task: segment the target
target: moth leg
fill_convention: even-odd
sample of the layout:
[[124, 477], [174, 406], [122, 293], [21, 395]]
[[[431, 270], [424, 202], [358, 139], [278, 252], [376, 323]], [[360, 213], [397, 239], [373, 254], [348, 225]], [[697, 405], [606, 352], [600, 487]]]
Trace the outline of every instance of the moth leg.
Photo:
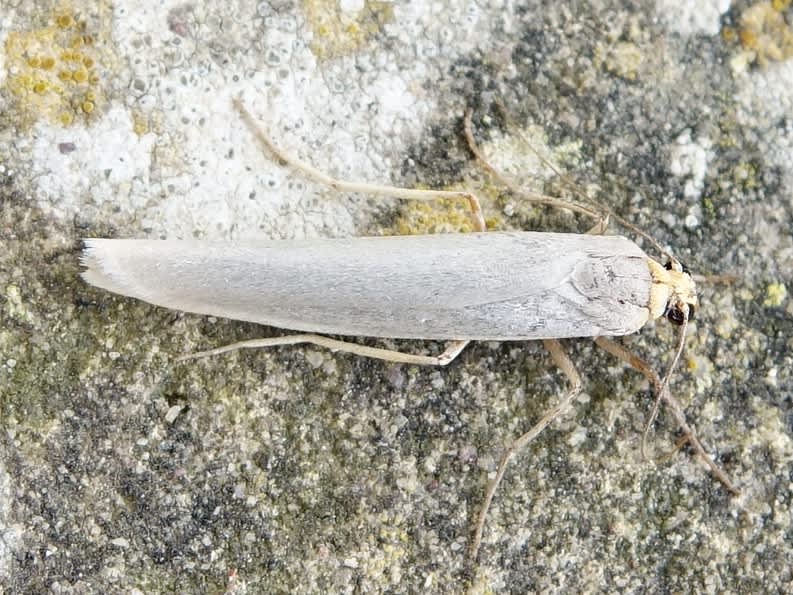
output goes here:
[[734, 496], [740, 495], [740, 491], [729, 479], [724, 472], [713, 460], [708, 454], [699, 440], [694, 430], [687, 422], [681, 406], [648, 363], [617, 343], [603, 337], [598, 337], [594, 340], [601, 348], [627, 363], [631, 367], [640, 372], [653, 385], [656, 392], [660, 391], [661, 398], [669, 407], [687, 441], [702, 461], [708, 466], [712, 473], [725, 487]]
[[[473, 109], [467, 108], [464, 118], [464, 133], [469, 149], [479, 164], [492, 178], [515, 194], [530, 202], [565, 209], [584, 214], [600, 222], [604, 219], [604, 213], [597, 207], [532, 192], [521, 188], [512, 180], [503, 175], [488, 161], [479, 148], [474, 137], [472, 123]], [[538, 154], [538, 156], [546, 165], [550, 165], [545, 158]]]
[[177, 361], [208, 357], [243, 349], [265, 348], [284, 345], [311, 344], [332, 350], [395, 363], [436, 366], [445, 366], [452, 362], [468, 344], [468, 340], [451, 341], [441, 354], [434, 356], [419, 355], [381, 348], [371, 347], [315, 334], [297, 334], [277, 337], [248, 340], [234, 343], [210, 350], [189, 354], [179, 357]]
[[507, 447], [498, 465], [495, 477], [488, 485], [483, 503], [477, 518], [469, 551], [469, 559], [472, 563], [476, 562], [481, 542], [484, 527], [490, 506], [495, 493], [513, 456], [537, 437], [550, 423], [567, 410], [574, 398], [580, 393], [582, 384], [581, 378], [573, 363], [564, 351], [559, 342], [555, 340], [544, 340], [543, 344], [550, 354], [555, 363], [566, 376], [570, 384], [570, 388], [557, 404], [544, 414], [542, 418], [528, 431], [517, 438]]
[[486, 226], [479, 199], [472, 192], [436, 190], [411, 189], [389, 186], [340, 180], [330, 176], [284, 151], [276, 146], [257, 123], [238, 98], [233, 98], [233, 104], [245, 123], [265, 150], [287, 165], [298, 171], [307, 178], [328, 186], [339, 192], [359, 193], [422, 201], [430, 201], [448, 199], [454, 199], [466, 201], [471, 211], [471, 215], [477, 231], [486, 231]]
[[608, 228], [609, 219], [609, 215], [604, 215], [599, 218], [595, 225], [585, 232], [586, 234], [591, 235], [601, 235], [605, 234]]
[[470, 149], [481, 166], [496, 180], [527, 201], [565, 209], [584, 214], [597, 220], [608, 216], [621, 226], [646, 239], [662, 254], [671, 259], [671, 255], [651, 236], [627, 220], [617, 214], [604, 204], [600, 204], [593, 200], [571, 179], [562, 173], [558, 168], [531, 145], [518, 130], [518, 135], [545, 166], [552, 170], [580, 200], [574, 201], [538, 194], [521, 188], [499, 172], [487, 161], [479, 149], [473, 136], [472, 127], [472, 111], [469, 107], [465, 116], [464, 126], [466, 139]]

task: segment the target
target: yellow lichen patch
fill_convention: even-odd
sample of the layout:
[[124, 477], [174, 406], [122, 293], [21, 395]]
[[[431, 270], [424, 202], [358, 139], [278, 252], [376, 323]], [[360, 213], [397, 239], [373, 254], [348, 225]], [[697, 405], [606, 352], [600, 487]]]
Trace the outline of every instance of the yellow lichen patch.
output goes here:
[[783, 14], [790, 6], [791, 0], [775, 0], [758, 2], [750, 6], [743, 12], [738, 20], [737, 30], [730, 27], [725, 28], [722, 32], [722, 38], [733, 44], [736, 40], [740, 45], [741, 50], [732, 60], [733, 68], [740, 70], [752, 62], [764, 67], [771, 61], [784, 61], [793, 56], [793, 30]]
[[144, 135], [150, 132], [151, 127], [148, 119], [145, 114], [138, 110], [133, 110], [132, 114], [133, 122], [133, 130], [139, 137]]
[[71, 14], [66, 13], [56, 16], [55, 21], [58, 27], [62, 29], [67, 29], [73, 26], [74, 22], [73, 18]]
[[729, 26], [725, 26], [721, 31], [721, 35], [723, 40], [729, 43], [735, 43], [738, 39], [738, 33], [734, 27]]
[[770, 283], [766, 289], [766, 298], [762, 304], [766, 307], [778, 307], [784, 302], [787, 296], [787, 289], [785, 285], [781, 283]]
[[5, 287], [5, 312], [11, 319], [28, 324], [34, 322], [35, 318], [35, 314], [28, 307], [22, 293], [17, 285], [10, 284]]
[[433, 202], [412, 202], [402, 210], [394, 225], [394, 233], [398, 235], [410, 235], [440, 233], [465, 232], [474, 231], [474, 226], [466, 206], [462, 201], [444, 200]]
[[88, 25], [78, 14], [62, 9], [45, 19], [47, 24], [37, 29], [14, 31], [9, 32], [5, 41], [7, 87], [14, 97], [22, 126], [28, 126], [42, 118], [66, 126], [72, 124], [78, 116], [84, 117], [93, 112], [103, 94], [100, 87], [101, 77], [99, 71], [102, 56], [98, 47], [93, 44], [94, 36], [86, 32]]
[[361, 9], [354, 11], [342, 11], [338, 3], [323, 0], [304, 0], [303, 5], [307, 21], [313, 32], [314, 37], [310, 47], [313, 53], [320, 59], [327, 59], [351, 53], [360, 47], [382, 30], [383, 26], [393, 20], [393, 8], [391, 3], [383, 1], [364, 1]]
[[[477, 231], [473, 220], [468, 202], [464, 200], [448, 199], [433, 201], [408, 201], [401, 210], [392, 228], [384, 231], [385, 235], [412, 235], [442, 233], [457, 233]], [[497, 228], [501, 220], [490, 218], [485, 220], [488, 229]]]
[[76, 83], [83, 83], [87, 82], [89, 76], [88, 72], [84, 69], [76, 69], [72, 74], [72, 80]]
[[732, 174], [733, 182], [738, 186], [745, 190], [757, 189], [761, 183], [758, 179], [758, 175], [757, 168], [754, 164], [745, 162], [740, 162], [733, 167]]
[[636, 80], [643, 62], [644, 62], [644, 55], [640, 48], [636, 44], [628, 42], [621, 42], [614, 45], [610, 50], [604, 61], [604, 65], [609, 72], [627, 80]]

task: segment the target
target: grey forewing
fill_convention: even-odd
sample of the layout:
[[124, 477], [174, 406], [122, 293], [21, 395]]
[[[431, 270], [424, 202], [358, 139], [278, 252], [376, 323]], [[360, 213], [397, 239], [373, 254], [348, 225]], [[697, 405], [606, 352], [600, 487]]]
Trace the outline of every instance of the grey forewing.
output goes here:
[[623, 237], [524, 232], [492, 232], [488, 233], [229, 243], [168, 240], [87, 240], [84, 261], [89, 268], [84, 274], [86, 280], [101, 287], [170, 308], [254, 322], [289, 329], [333, 334], [404, 338], [451, 339], [525, 339], [627, 334], [637, 330], [646, 322], [651, 280], [645, 254], [633, 243]]

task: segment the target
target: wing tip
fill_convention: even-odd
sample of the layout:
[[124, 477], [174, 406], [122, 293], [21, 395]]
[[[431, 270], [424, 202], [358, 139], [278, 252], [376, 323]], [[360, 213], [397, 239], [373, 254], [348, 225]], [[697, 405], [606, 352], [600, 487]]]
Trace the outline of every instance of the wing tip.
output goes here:
[[83, 238], [83, 249], [80, 259], [80, 265], [86, 268], [80, 274], [83, 280], [93, 286], [119, 294], [130, 295], [129, 289], [123, 278], [123, 270], [119, 265], [117, 258], [121, 242], [117, 240], [98, 238]]

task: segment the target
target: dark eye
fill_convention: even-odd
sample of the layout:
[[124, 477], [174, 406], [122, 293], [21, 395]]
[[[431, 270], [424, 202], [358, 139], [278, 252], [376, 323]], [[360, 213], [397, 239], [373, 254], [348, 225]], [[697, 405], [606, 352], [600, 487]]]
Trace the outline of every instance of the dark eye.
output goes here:
[[683, 325], [685, 318], [685, 316], [681, 309], [676, 307], [668, 308], [665, 314], [666, 318], [672, 323], [678, 326]]
[[[679, 261], [677, 262], [679, 263], [681, 268], [681, 272], [690, 275], [690, 269], [683, 263]], [[663, 267], [667, 270], [673, 270], [673, 266], [672, 261], [668, 260]]]

